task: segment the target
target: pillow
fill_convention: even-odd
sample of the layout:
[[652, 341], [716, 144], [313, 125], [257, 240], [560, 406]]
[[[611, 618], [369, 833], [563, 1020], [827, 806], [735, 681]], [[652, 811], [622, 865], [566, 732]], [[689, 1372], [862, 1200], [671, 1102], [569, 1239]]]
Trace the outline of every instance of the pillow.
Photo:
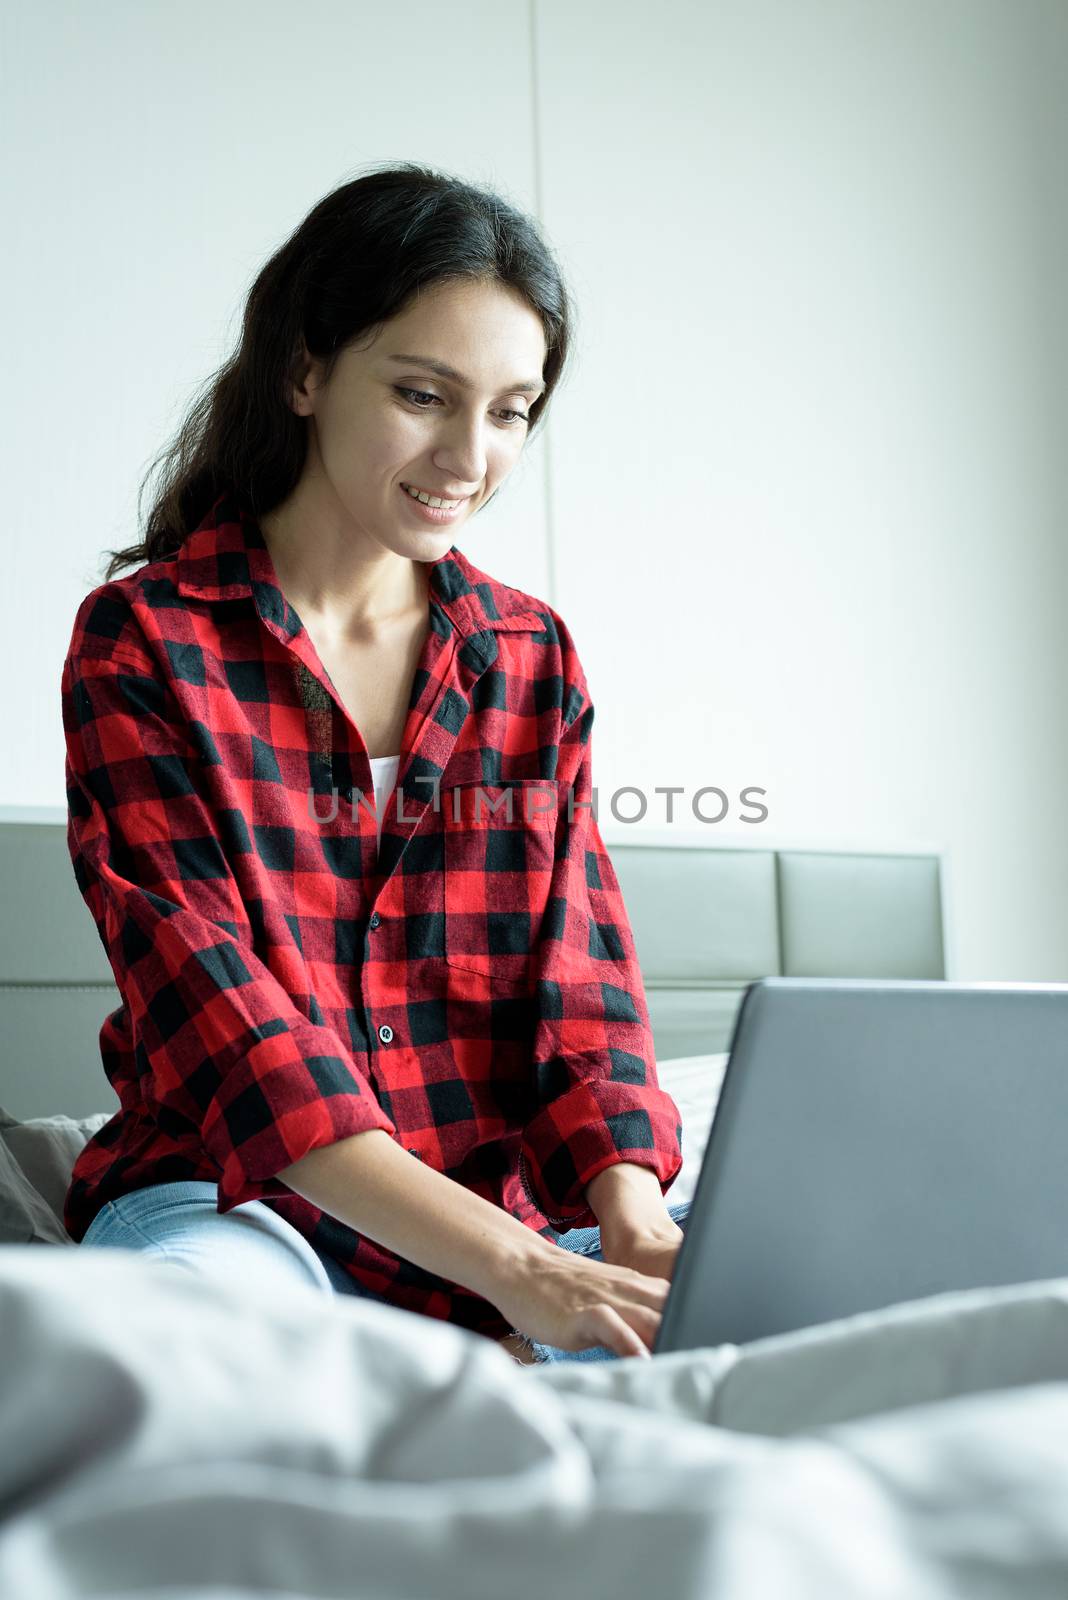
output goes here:
[[28, 1243], [73, 1244], [63, 1224], [63, 1208], [73, 1166], [83, 1146], [114, 1114], [106, 1111], [78, 1120], [62, 1114], [21, 1122], [0, 1105], [0, 1243]]
[[683, 1129], [682, 1140], [683, 1165], [678, 1176], [666, 1191], [665, 1199], [670, 1205], [692, 1200], [728, 1058], [728, 1052], [657, 1061], [658, 1083], [675, 1101], [679, 1109]]

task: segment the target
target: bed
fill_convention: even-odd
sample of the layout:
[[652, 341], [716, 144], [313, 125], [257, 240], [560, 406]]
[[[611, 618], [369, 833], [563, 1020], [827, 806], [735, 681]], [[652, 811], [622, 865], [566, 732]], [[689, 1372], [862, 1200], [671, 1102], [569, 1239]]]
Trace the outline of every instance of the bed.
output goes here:
[[[71, 1248], [60, 1217], [68, 1173], [82, 1141], [112, 1113], [96, 1047], [99, 1024], [120, 997], [72, 877], [61, 815], [19, 812], [0, 819], [0, 1001], [5, 1021], [0, 1124], [0, 1594], [29, 1599], [87, 1595], [461, 1597], [642, 1596], [661, 1590], [677, 1600], [791, 1600], [802, 1597], [1060, 1596], [1068, 1587], [1068, 1279], [941, 1296], [750, 1344], [611, 1363], [522, 1367], [477, 1334], [354, 1297], [239, 1295], [134, 1253]], [[662, 1078], [683, 1113], [684, 1166], [668, 1198], [692, 1194], [741, 995], [761, 975], [952, 977], [945, 855], [936, 851], [834, 851], [606, 836], [635, 928]]]

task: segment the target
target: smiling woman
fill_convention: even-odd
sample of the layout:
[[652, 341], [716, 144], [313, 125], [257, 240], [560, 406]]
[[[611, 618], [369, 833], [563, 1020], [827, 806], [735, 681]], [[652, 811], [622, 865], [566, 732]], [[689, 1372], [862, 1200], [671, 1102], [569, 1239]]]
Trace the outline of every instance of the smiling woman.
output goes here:
[[[358, 627], [406, 597], [412, 564], [436, 559], [448, 548], [453, 530], [489, 501], [514, 467], [524, 447], [529, 425], [521, 384], [543, 394], [542, 380], [515, 379], [515, 372], [541, 371], [547, 356], [546, 328], [526, 296], [510, 285], [484, 275], [427, 284], [387, 322], [348, 343], [332, 364], [303, 350], [291, 391], [292, 409], [309, 418], [308, 455], [302, 477], [286, 499], [259, 519], [284, 587], [302, 615], [329, 612], [343, 629], [347, 618]], [[433, 390], [417, 389], [420, 365]], [[405, 353], [410, 347], [427, 353], [420, 357]], [[433, 352], [450, 352], [451, 363]]]
[[[396, 162], [378, 168], [324, 196], [259, 272], [248, 295], [239, 347], [206, 384], [176, 437], [148, 470], [161, 473], [142, 541], [110, 554], [106, 575], [175, 552], [227, 486], [253, 514], [279, 531], [300, 526], [304, 554], [324, 548], [320, 601], [366, 587], [367, 570], [352, 567], [353, 519], [342, 495], [377, 495], [388, 526], [397, 528], [396, 505], [409, 486], [441, 500], [461, 499], [461, 522], [487, 506], [540, 426], [569, 361], [575, 312], [560, 271], [536, 221], [495, 193], [418, 163]], [[424, 519], [415, 500], [405, 528], [409, 542], [423, 529], [421, 550], [405, 548], [406, 558], [424, 562], [447, 547], [425, 532], [442, 519]], [[361, 542], [376, 555], [384, 530], [370, 517], [355, 519]], [[386, 562], [379, 574], [386, 595], [397, 582], [396, 563]], [[312, 479], [324, 469], [340, 476], [315, 489], [316, 505], [308, 500]], [[365, 595], [373, 615], [374, 584]]]
[[[106, 582], [81, 602], [62, 676], [72, 861], [125, 999], [100, 1036], [120, 1110], [78, 1157], [64, 1218], [73, 1238], [217, 1260], [249, 1236], [228, 1214], [241, 1208], [264, 1247], [294, 1254], [313, 1281], [468, 1327], [510, 1348], [641, 1356], [653, 1343], [680, 1233], [663, 1200], [682, 1163], [678, 1107], [660, 1087], [640, 969], [619, 886], [592, 813], [591, 696], [570, 631], [552, 606], [475, 568], [452, 540], [496, 496], [545, 414], [570, 348], [572, 311], [559, 271], [535, 222], [491, 192], [409, 163], [359, 177], [322, 200], [256, 277], [238, 348], [195, 407], [171, 449], [143, 542], [113, 554]], [[376, 768], [395, 783], [396, 806], [334, 808], [324, 826], [317, 797], [374, 793]], [[506, 799], [549, 790], [552, 809], [478, 807], [477, 794]], [[204, 1184], [218, 1197], [211, 1227], [203, 1227]], [[137, 1206], [136, 1228], [109, 1227], [126, 1205]], [[436, 795], [460, 797], [446, 817]], [[580, 1229], [582, 1249], [559, 1244]]]

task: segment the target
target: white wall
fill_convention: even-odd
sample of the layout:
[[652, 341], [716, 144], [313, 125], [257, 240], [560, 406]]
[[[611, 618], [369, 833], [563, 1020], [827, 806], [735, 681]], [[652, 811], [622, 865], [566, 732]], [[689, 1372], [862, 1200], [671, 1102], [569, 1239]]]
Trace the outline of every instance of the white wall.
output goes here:
[[952, 855], [960, 977], [1068, 978], [1068, 843], [1062, 822], [1068, 765], [1064, 723], [1064, 361], [1054, 362], [1050, 323], [1068, 262], [1065, 226], [1047, 208], [1065, 169], [1064, 55], [1068, 8], [978, 0], [877, 4], [748, 0], [745, 5], [550, 3], [539, 6], [545, 218], [566, 246], [585, 309], [586, 359], [555, 420], [551, 506], [558, 599], [586, 645], [599, 719], [599, 784], [766, 786], [771, 816], [761, 829], [833, 843], [944, 841]]
[[[534, 207], [529, 15], [525, 6], [473, 0], [458, 14], [430, 0], [371, 6], [328, 0], [301, 7], [278, 0], [186, 0], [171, 6], [127, 0], [49, 0], [0, 9], [0, 99], [5, 247], [0, 253], [6, 319], [2, 425], [7, 572], [16, 601], [6, 607], [1, 805], [65, 805], [59, 679], [77, 604], [103, 578], [104, 553], [138, 537], [136, 495], [144, 470], [173, 434], [199, 386], [234, 347], [247, 290], [263, 263], [324, 193], [384, 160], [419, 159], [503, 187], [521, 207]], [[465, 544], [522, 585], [546, 593], [544, 479], [538, 447]]]
[[58, 673], [78, 599], [101, 578], [100, 552], [135, 536], [135, 484], [200, 382], [228, 351], [253, 273], [320, 194], [378, 160], [413, 156], [494, 184], [541, 215], [580, 301], [579, 358], [544, 441], [463, 545], [477, 565], [552, 600], [575, 632], [597, 703], [595, 768], [606, 836], [635, 833], [610, 817], [612, 790], [634, 784], [649, 795], [648, 827], [664, 826], [657, 785], [765, 787], [769, 822], [745, 828], [738, 806], [708, 837], [949, 848], [960, 978], [1068, 980], [1068, 739], [1063, 722], [1068, 328], [1061, 295], [1068, 259], [1068, 7], [1059, 0], [757, 0], [735, 5], [609, 0], [385, 7], [236, 0], [161, 8], [62, 2], [6, 14], [7, 207], [16, 235], [8, 260], [8, 569], [5, 803], [63, 804]]

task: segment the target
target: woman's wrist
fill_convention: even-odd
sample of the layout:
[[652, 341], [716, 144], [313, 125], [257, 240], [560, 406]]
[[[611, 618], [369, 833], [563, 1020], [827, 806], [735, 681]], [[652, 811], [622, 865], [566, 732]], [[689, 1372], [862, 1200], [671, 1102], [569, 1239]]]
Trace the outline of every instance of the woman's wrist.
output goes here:
[[468, 1285], [484, 1298], [496, 1304], [495, 1295], [503, 1286], [510, 1286], [529, 1273], [536, 1272], [542, 1259], [559, 1247], [502, 1209], [497, 1207], [498, 1215], [485, 1237], [484, 1248], [477, 1266], [477, 1280]]

